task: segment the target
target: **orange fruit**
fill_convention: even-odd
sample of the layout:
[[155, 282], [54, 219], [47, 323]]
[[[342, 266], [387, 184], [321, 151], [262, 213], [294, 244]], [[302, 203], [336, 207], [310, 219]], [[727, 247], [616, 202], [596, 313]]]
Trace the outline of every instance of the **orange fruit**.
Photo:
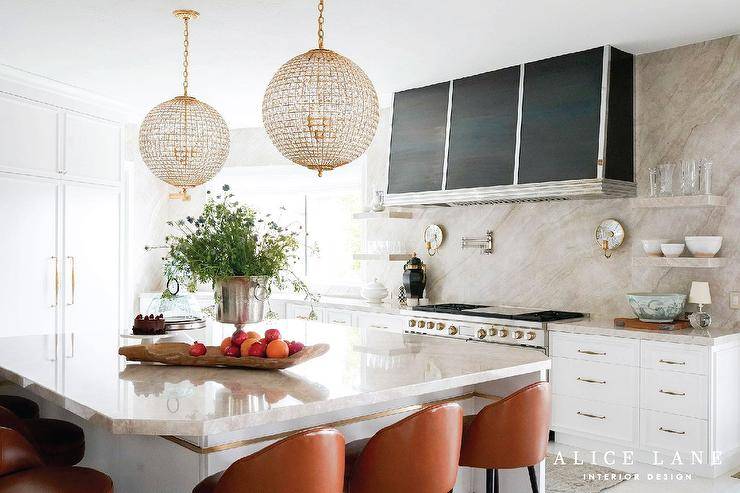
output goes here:
[[289, 354], [289, 348], [287, 343], [282, 340], [277, 339], [270, 342], [267, 347], [267, 358], [286, 358]]
[[248, 339], [247, 339], [242, 343], [240, 348], [242, 357], [243, 356], [248, 356], [249, 350], [249, 349], [255, 342], [259, 342], [259, 338], [250, 338]]
[[257, 339], [261, 339], [262, 337], [258, 332], [254, 331], [248, 331], [247, 333], [246, 331], [247, 338], [250, 339], [254, 338]]
[[231, 346], [232, 342], [231, 337], [226, 337], [222, 342], [220, 345], [220, 351], [222, 355], [225, 355], [227, 348]]

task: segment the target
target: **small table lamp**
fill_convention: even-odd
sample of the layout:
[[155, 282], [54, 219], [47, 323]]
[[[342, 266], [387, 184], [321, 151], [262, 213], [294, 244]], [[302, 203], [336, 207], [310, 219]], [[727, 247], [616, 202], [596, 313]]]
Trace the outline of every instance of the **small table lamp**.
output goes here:
[[706, 305], [711, 304], [711, 297], [708, 282], [692, 282], [688, 299], [689, 303], [697, 304], [699, 309], [698, 312], [692, 313], [689, 317], [689, 321], [694, 328], [707, 328], [711, 323], [711, 318], [708, 314], [703, 312], [703, 306]]

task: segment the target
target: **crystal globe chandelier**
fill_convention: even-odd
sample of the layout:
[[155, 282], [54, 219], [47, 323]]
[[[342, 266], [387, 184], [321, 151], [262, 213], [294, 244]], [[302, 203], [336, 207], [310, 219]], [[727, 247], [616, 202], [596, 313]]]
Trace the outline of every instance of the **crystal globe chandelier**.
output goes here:
[[175, 10], [172, 14], [183, 20], [184, 24], [183, 95], [164, 102], [153, 108], [146, 116], [140, 128], [139, 137], [139, 148], [143, 160], [155, 176], [168, 183], [181, 189], [182, 193], [170, 194], [170, 198], [178, 198], [189, 200], [188, 189], [199, 185], [211, 179], [222, 167], [228, 155], [230, 140], [228, 128], [224, 120], [216, 110], [188, 94], [189, 32], [189, 21], [198, 17], [198, 12], [191, 10]]
[[318, 11], [318, 47], [293, 58], [283, 65], [272, 78], [265, 92], [262, 109], [264, 126], [270, 139], [283, 156], [297, 164], [318, 172], [319, 177], [326, 170], [331, 170], [355, 160], [368, 148], [376, 132], [379, 117], [378, 100], [374, 87], [365, 72], [349, 59], [333, 51], [324, 48], [323, 13], [325, 0], [319, 0]]

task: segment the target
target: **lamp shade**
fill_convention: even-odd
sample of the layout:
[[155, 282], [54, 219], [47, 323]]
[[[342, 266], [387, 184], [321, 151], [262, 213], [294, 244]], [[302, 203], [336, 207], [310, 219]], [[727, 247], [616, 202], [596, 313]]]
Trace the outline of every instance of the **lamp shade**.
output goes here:
[[711, 304], [711, 298], [709, 286], [709, 282], [692, 282], [688, 299], [689, 303], [699, 304], [704, 305]]

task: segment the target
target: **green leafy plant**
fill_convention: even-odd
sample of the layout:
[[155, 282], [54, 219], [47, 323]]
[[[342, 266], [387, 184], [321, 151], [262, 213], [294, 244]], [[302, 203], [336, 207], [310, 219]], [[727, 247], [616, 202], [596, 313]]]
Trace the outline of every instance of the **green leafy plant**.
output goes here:
[[268, 214], [262, 216], [256, 211], [239, 203], [230, 192], [229, 185], [223, 185], [223, 193], [215, 196], [209, 191], [207, 200], [200, 215], [196, 218], [191, 216], [166, 223], [175, 229], [176, 233], [165, 238], [169, 249], [168, 260], [176, 271], [189, 273], [193, 283], [213, 283], [233, 276], [264, 276], [270, 279], [270, 288], [286, 289], [290, 285], [295, 292], [301, 292], [309, 299], [315, 300], [304, 282], [294, 273], [293, 268], [298, 259], [297, 252], [300, 245], [298, 240], [300, 225], [297, 230], [281, 225]]

